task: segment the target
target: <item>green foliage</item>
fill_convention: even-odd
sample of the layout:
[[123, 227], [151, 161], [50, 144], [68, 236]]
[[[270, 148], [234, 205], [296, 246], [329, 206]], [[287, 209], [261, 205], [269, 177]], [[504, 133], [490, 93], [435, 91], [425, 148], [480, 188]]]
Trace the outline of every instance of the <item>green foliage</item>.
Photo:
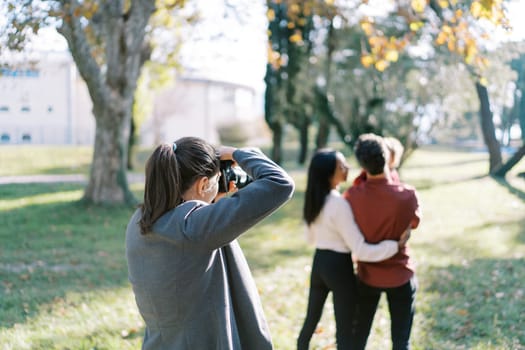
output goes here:
[[[416, 320], [412, 334], [412, 345], [415, 350], [434, 349], [525, 350], [525, 319], [522, 311], [525, 307], [523, 283], [525, 267], [525, 182], [515, 174], [525, 169], [524, 160], [507, 177], [509, 182], [497, 182], [485, 175], [487, 154], [433, 149], [417, 149], [401, 170], [401, 178], [417, 187], [423, 211], [422, 225], [413, 232], [410, 244], [416, 263], [419, 281]], [[122, 206], [98, 208], [78, 203], [83, 191], [78, 184], [51, 184], [15, 185], [0, 185], [0, 343], [4, 349], [61, 349], [140, 349], [144, 326], [136, 307], [128, 281], [124, 252], [124, 229], [134, 208]], [[306, 177], [304, 168], [297, 168], [289, 171], [296, 182], [297, 190], [292, 201], [245, 234], [240, 240], [257, 283], [276, 349], [293, 349], [305, 314], [313, 249], [304, 242], [301, 214]], [[330, 297], [312, 343], [312, 349], [334, 349], [335, 327]], [[388, 312], [383, 298], [376, 316], [368, 349], [390, 349]], [[27, 164], [23, 173], [38, 173], [55, 166], [52, 157], [43, 157], [36, 170]], [[2, 167], [10, 168], [18, 159], [4, 154], [14, 152], [15, 148], [2, 148]], [[73, 159], [83, 151], [69, 149], [70, 154], [62, 153], [62, 158]], [[141, 195], [141, 183], [131, 186], [137, 196]], [[144, 152], [137, 163], [143, 164], [148, 152]], [[359, 169], [352, 167], [350, 176], [356, 176]]]

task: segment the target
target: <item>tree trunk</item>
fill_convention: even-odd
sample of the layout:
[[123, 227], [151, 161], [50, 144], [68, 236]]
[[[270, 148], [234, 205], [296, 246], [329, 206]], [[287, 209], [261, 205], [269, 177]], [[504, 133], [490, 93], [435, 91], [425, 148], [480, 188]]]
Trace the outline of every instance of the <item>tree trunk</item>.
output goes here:
[[315, 86], [314, 91], [316, 104], [319, 111], [319, 122], [318, 131], [316, 139], [316, 147], [319, 149], [327, 146], [330, 132], [330, 117], [332, 114], [327, 94], [331, 87], [332, 70], [331, 70], [333, 59], [333, 53], [336, 47], [336, 43], [334, 23], [334, 19], [332, 16], [328, 25], [328, 30], [326, 42], [327, 51], [326, 52], [326, 58], [324, 70], [324, 75], [326, 84], [323, 91], [320, 86]]
[[329, 129], [331, 125], [335, 126], [337, 134], [338, 134], [342, 142], [351, 147], [352, 145], [352, 139], [340, 121], [335, 114], [334, 110], [331, 106], [327, 95], [325, 91], [318, 87], [317, 86], [314, 90], [316, 101], [316, 105], [318, 109], [318, 113], [322, 116], [321, 120], [324, 120], [328, 129], [326, 137], [328, 137]]
[[318, 149], [326, 147], [328, 143], [328, 139], [330, 131], [330, 123], [326, 115], [322, 113], [319, 117], [319, 123], [316, 140], [316, 148]]
[[[129, 188], [126, 175], [128, 148], [132, 110], [132, 102], [141, 68], [144, 61], [143, 53], [145, 33], [145, 29], [155, 8], [155, 0], [133, 0], [125, 6], [124, 0], [102, 2], [102, 7], [97, 14], [97, 21], [93, 21], [89, 24], [97, 28], [90, 32], [100, 33], [99, 39], [104, 41], [102, 46], [86, 36], [85, 24], [77, 12], [82, 4], [73, 1], [64, 7], [67, 20], [63, 21], [59, 31], [66, 39], [80, 74], [85, 81], [93, 103], [93, 111], [96, 121], [96, 130], [94, 150], [89, 182], [82, 197], [85, 201], [97, 204], [132, 203], [136, 202]], [[103, 53], [96, 49], [104, 49]]]
[[277, 73], [273, 69], [271, 65], [267, 64], [266, 74], [264, 79], [266, 84], [264, 106], [264, 113], [266, 122], [272, 132], [272, 145], [271, 158], [278, 164], [280, 164], [282, 159], [282, 140], [283, 126], [277, 113], [279, 109], [276, 102], [276, 95], [280, 87], [281, 81]]
[[495, 134], [495, 127], [493, 121], [493, 116], [490, 107], [488, 92], [486, 87], [478, 82], [475, 85], [480, 104], [480, 111], [481, 127], [485, 144], [486, 144], [489, 154], [489, 173], [491, 173], [501, 166], [502, 160], [500, 145]]
[[521, 136], [521, 140], [525, 145], [525, 88], [521, 89], [522, 93], [518, 110], [518, 118], [520, 122]]
[[83, 200], [94, 203], [131, 203], [135, 202], [135, 198], [129, 188], [127, 177], [127, 165], [128, 139], [130, 131], [130, 120], [131, 118], [130, 107], [123, 102], [119, 111], [113, 106], [106, 106], [106, 108], [99, 108], [95, 111], [97, 123], [93, 156], [89, 181], [84, 193]]
[[282, 143], [283, 129], [280, 123], [276, 123], [272, 124], [271, 128], [273, 132], [272, 134], [272, 138], [273, 144], [271, 157], [277, 164], [281, 164], [282, 160]]
[[298, 163], [301, 165], [305, 164], [306, 159], [308, 151], [308, 129], [309, 123], [306, 122], [301, 125], [299, 129], [300, 137], [300, 149], [298, 159]]
[[134, 167], [134, 149], [136, 138], [136, 134], [135, 136], [136, 129], [135, 122], [134, 117], [130, 118], [130, 128], [128, 140], [128, 145], [127, 166], [127, 170], [132, 170]]
[[492, 172], [493, 175], [499, 177], [504, 177], [510, 169], [511, 170], [525, 155], [525, 144], [524, 144], [515, 152], [511, 158], [506, 161], [503, 165], [496, 169]]

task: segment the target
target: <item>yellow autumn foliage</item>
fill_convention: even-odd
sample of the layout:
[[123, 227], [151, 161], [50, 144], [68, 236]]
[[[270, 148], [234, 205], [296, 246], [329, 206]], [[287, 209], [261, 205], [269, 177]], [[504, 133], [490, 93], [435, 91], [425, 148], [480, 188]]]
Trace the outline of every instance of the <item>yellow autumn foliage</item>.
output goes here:
[[387, 50], [385, 54], [385, 58], [386, 60], [391, 62], [395, 62], [398, 60], [399, 56], [399, 52], [396, 50]]
[[367, 36], [368, 36], [372, 35], [373, 31], [373, 25], [369, 22], [361, 22], [361, 27]]
[[270, 22], [275, 20], [275, 11], [273, 9], [269, 9], [267, 12], [267, 18], [269, 22], [270, 20]]
[[422, 13], [425, 9], [427, 5], [427, 1], [425, 0], [411, 0], [411, 6], [413, 10], [417, 13]]
[[362, 55], [360, 59], [361, 63], [365, 68], [369, 68], [374, 62], [374, 60], [372, 56], [368, 54], [364, 54], [366, 55]]
[[389, 63], [385, 60], [382, 59], [375, 62], [374, 66], [378, 71], [383, 72], [389, 65]]
[[301, 43], [302, 41], [302, 36], [300, 32], [296, 31], [294, 34], [289, 37], [289, 41], [292, 43]]
[[442, 31], [438, 34], [438, 35], [436, 39], [436, 44], [438, 45], [442, 45], [446, 43], [448, 36], [447, 34]]

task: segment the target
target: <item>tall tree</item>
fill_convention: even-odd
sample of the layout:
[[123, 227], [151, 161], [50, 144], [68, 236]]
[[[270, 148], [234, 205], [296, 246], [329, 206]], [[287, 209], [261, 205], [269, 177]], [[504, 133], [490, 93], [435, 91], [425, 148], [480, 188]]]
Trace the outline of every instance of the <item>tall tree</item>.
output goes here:
[[95, 143], [88, 185], [85, 189], [83, 199], [88, 202], [97, 203], [113, 203], [134, 202], [135, 198], [130, 191], [126, 175], [128, 147], [134, 95], [142, 66], [152, 51], [146, 38], [149, 20], [157, 9], [172, 9], [184, 6], [185, 0], [114, 0], [110, 1], [98, 0], [52, 0], [48, 1], [30, 0], [7, 0], [8, 24], [1, 34], [9, 49], [21, 49], [28, 38], [30, 31], [37, 32], [44, 25], [54, 25], [66, 40], [79, 72], [86, 83], [93, 105], [93, 113], [96, 120]]
[[[309, 141], [309, 128], [313, 121], [315, 115], [322, 116], [321, 110], [315, 107], [316, 95], [320, 90], [315, 88], [317, 76], [316, 67], [310, 62], [316, 45], [314, 33], [315, 29], [314, 19], [333, 17], [335, 6], [329, 2], [317, 0], [299, 1], [290, 1], [268, 0], [269, 63], [265, 81], [274, 85], [267, 86], [266, 97], [272, 101], [273, 106], [267, 102], [266, 117], [267, 123], [274, 132], [274, 141], [278, 140], [275, 134], [276, 130], [282, 130], [283, 123], [292, 125], [298, 131], [300, 147], [298, 162], [301, 164], [305, 162], [307, 154]], [[274, 143], [274, 150], [278, 145]]]
[[522, 144], [512, 156], [503, 164], [492, 172], [495, 176], [504, 177], [510, 169], [511, 170], [525, 155], [525, 53], [516, 58], [511, 61], [511, 68], [517, 72], [516, 88], [514, 96], [514, 104], [512, 110], [518, 119], [521, 132], [521, 138]]
[[[497, 27], [507, 27], [507, 21], [504, 12], [504, 0], [491, 1], [479, 0], [468, 1], [464, 0], [415, 0], [409, 1], [395, 0], [382, 10], [386, 16], [367, 15], [368, 1], [364, 0], [351, 3], [328, 1], [323, 2], [334, 5], [335, 13], [332, 18], [337, 18], [339, 27], [359, 23], [363, 33], [359, 46], [347, 49], [360, 51], [360, 62], [365, 67], [372, 67], [379, 72], [383, 72], [393, 64], [399, 60], [400, 54], [413, 44], [424, 46], [443, 46], [462, 57], [478, 76], [482, 91], [485, 81], [481, 73], [488, 61], [481, 55], [480, 43], [488, 37], [491, 29], [487, 24]], [[362, 103], [354, 97], [349, 99], [354, 101], [353, 112], [356, 116], [351, 121], [358, 122], [361, 116], [364, 116], [363, 122], [352, 126], [350, 130], [359, 130], [359, 125], [372, 127], [377, 121], [376, 115], [372, 117], [367, 108], [376, 109], [381, 98], [372, 94], [369, 101]], [[268, 1], [269, 5], [276, 3], [290, 7], [306, 3], [319, 3], [315, 1], [283, 0]], [[492, 147], [491, 156], [497, 162], [497, 147]], [[317, 17], [328, 18], [322, 11], [314, 13]], [[271, 47], [277, 52], [276, 57], [280, 55], [279, 47]], [[322, 104], [330, 99], [316, 99]], [[387, 22], [391, 24], [389, 30], [384, 30]]]

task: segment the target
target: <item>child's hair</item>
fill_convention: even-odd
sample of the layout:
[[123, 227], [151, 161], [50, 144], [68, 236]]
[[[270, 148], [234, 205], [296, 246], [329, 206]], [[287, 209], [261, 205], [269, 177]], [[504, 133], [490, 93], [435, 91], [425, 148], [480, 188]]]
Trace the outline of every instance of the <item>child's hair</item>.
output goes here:
[[401, 162], [402, 156], [403, 156], [404, 148], [400, 141], [396, 138], [392, 137], [384, 137], [385, 144], [390, 153], [389, 157], [390, 157], [389, 165], [394, 168], [398, 168]]
[[146, 234], [151, 231], [152, 226], [158, 218], [184, 201], [182, 196], [194, 183], [199, 178], [205, 176], [209, 178], [219, 172], [219, 161], [215, 148], [203, 140], [195, 137], [184, 137], [171, 144], [162, 144], [157, 147], [147, 161], [145, 172], [145, 180], [144, 201], [140, 206], [142, 213], [140, 221], [141, 234]]
[[336, 155], [336, 151], [329, 149], [321, 149], [315, 153], [310, 162], [308, 172], [307, 185], [305, 194], [305, 198], [303, 210], [303, 218], [309, 226], [317, 217], [321, 211], [326, 197], [331, 190], [331, 179], [334, 175], [337, 162]]
[[355, 145], [355, 156], [361, 167], [366, 171], [372, 175], [377, 175], [384, 172], [387, 158], [387, 151], [384, 140], [381, 136], [370, 133], [360, 135]]

